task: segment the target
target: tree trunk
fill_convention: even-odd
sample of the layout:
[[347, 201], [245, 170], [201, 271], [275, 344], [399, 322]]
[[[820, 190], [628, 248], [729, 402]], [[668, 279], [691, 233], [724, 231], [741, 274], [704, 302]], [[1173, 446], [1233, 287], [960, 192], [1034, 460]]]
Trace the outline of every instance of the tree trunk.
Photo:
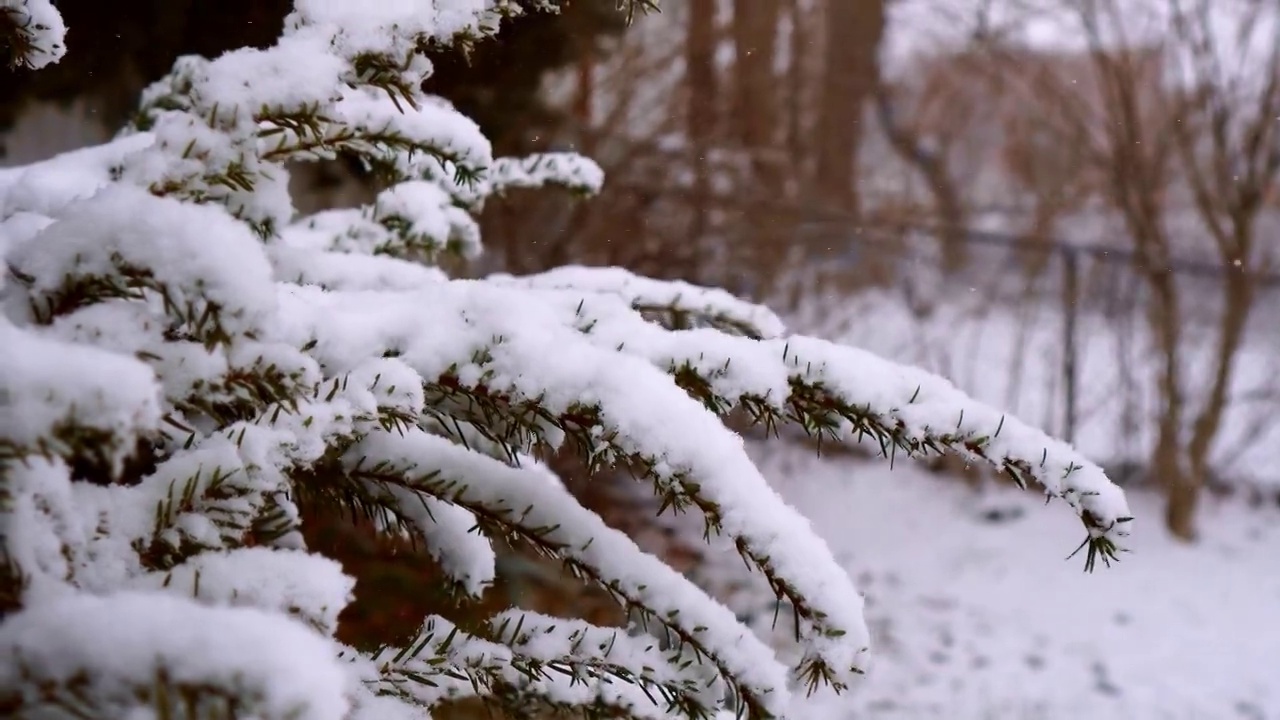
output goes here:
[[693, 180], [688, 237], [694, 273], [702, 269], [702, 248], [706, 241], [711, 194], [708, 155], [718, 133], [719, 120], [717, 110], [717, 81], [715, 63], [716, 31], [715, 22], [716, 0], [690, 0], [690, 12], [686, 43], [687, 88], [686, 130], [689, 141], [689, 161], [692, 167]]
[[685, 50], [687, 70], [687, 131], [692, 145], [701, 148], [707, 146], [715, 136], [718, 124], [717, 111], [717, 80], [715, 64], [716, 32], [715, 20], [716, 10], [716, 0], [690, 0], [689, 20]]
[[1237, 352], [1243, 340], [1253, 302], [1253, 278], [1246, 276], [1242, 268], [1229, 266], [1230, 270], [1224, 280], [1223, 305], [1219, 336], [1212, 368], [1214, 374], [1207, 398], [1196, 419], [1187, 448], [1187, 463], [1190, 471], [1181, 486], [1172, 489], [1168, 498], [1167, 519], [1170, 530], [1178, 537], [1193, 541], [1195, 537], [1195, 511], [1199, 497], [1208, 479], [1211, 448], [1229, 404], [1230, 387], [1233, 379]]
[[776, 43], [780, 13], [778, 0], [736, 0], [734, 4], [733, 33], [735, 48], [734, 81], [734, 116], [737, 138], [743, 147], [752, 150], [769, 147], [773, 144], [777, 123], [779, 100], [775, 75]]
[[787, 85], [785, 107], [786, 143], [788, 154], [797, 174], [802, 176], [807, 173], [806, 167], [811, 140], [806, 131], [806, 118], [810, 116], [805, 105], [808, 95], [807, 91], [810, 74], [805, 71], [809, 68], [807, 54], [812, 49], [808, 31], [809, 19], [805, 15], [801, 0], [788, 0], [788, 13], [791, 23], [789, 40], [790, 54], [786, 81]]
[[776, 204], [786, 183], [782, 165], [779, 161], [781, 133], [780, 121], [783, 95], [776, 71], [781, 0], [735, 0], [732, 29], [735, 51], [733, 71], [733, 139], [749, 160], [749, 172], [743, 179], [737, 194], [741, 207], [738, 249], [740, 255], [737, 259], [751, 282], [738, 291], [747, 291], [768, 282], [784, 260], [786, 229], [778, 220]]
[[1189, 542], [1195, 540], [1194, 519], [1197, 499], [1195, 469], [1184, 464], [1183, 425], [1185, 406], [1180, 355], [1183, 349], [1180, 308], [1172, 270], [1148, 270], [1148, 284], [1155, 294], [1150, 303], [1152, 327], [1163, 357], [1163, 366], [1160, 371], [1159, 390], [1162, 402], [1157, 441], [1152, 462], [1155, 478], [1166, 490], [1166, 526], [1176, 538]]
[[879, 73], [878, 57], [886, 21], [885, 0], [829, 0], [827, 8], [822, 97], [817, 130], [816, 184], [819, 198], [826, 206], [858, 216], [861, 209], [860, 195], [856, 185], [856, 170], [863, 129], [862, 119], [864, 104], [877, 84]]
[[595, 89], [595, 64], [594, 50], [590, 43], [586, 43], [581, 51], [577, 66], [577, 85], [575, 94], [573, 115], [577, 126], [580, 152], [590, 158], [595, 155], [596, 146], [595, 141], [594, 113]]
[[1165, 522], [1168, 530], [1176, 538], [1185, 542], [1194, 542], [1197, 538], [1196, 524], [1195, 520], [1198, 505], [1200, 481], [1185, 472], [1167, 487]]

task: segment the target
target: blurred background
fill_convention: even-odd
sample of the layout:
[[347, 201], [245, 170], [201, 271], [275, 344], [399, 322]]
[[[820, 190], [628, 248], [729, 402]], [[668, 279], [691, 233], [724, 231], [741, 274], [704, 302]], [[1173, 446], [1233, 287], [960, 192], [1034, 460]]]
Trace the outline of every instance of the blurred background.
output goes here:
[[[763, 468], [841, 555], [867, 595], [881, 659], [865, 684], [843, 699], [815, 698], [813, 718], [877, 717], [1018, 718], [1280, 718], [1280, 351], [1280, 11], [1273, 0], [669, 0], [628, 27], [613, 0], [573, 0], [560, 14], [523, 17], [468, 58], [441, 53], [428, 86], [477, 120], [502, 154], [572, 149], [594, 157], [606, 170], [605, 192], [586, 202], [547, 192], [512, 193], [484, 210], [485, 254], [462, 274], [535, 272], [566, 264], [619, 265], [647, 275], [721, 286], [779, 309], [793, 330], [846, 342], [943, 374], [968, 392], [1076, 444], [1130, 491], [1140, 522], [1134, 556], [1093, 577], [1060, 560], [1074, 545], [1071, 520], [967, 466], [940, 461], [888, 467], [854, 446], [815, 461], [803, 438], [749, 438]], [[59, 0], [69, 30], [67, 58], [44, 71], [0, 73], [0, 166], [21, 165], [109, 138], [128, 119], [142, 88], [166, 72], [176, 57], [272, 43], [290, 6], [288, 0]], [[341, 556], [359, 578], [359, 600], [344, 617], [346, 638], [364, 645], [396, 639], [447, 600], [432, 591], [430, 563], [423, 554], [331, 517], [312, 523], [312, 543]], [[774, 612], [750, 581], [719, 565], [680, 524], [654, 520], [646, 492], [627, 477], [586, 478], [564, 458], [556, 466], [586, 503], [716, 591], [765, 631]], [[617, 622], [605, 598], [566, 584], [554, 568], [508, 552], [508, 578], [491, 601]], [[368, 201], [374, 184], [353, 163], [335, 162], [295, 170], [296, 203], [302, 211]]]

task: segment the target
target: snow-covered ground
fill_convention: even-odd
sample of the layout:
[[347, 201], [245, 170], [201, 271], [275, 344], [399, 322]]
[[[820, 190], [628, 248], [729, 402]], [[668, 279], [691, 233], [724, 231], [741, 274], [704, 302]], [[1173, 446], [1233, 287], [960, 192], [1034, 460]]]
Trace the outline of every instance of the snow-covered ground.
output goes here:
[[755, 455], [785, 498], [809, 518], [865, 592], [876, 645], [872, 671], [851, 696], [812, 698], [796, 716], [816, 720], [938, 718], [957, 720], [996, 718], [1050, 720], [1280, 718], [1280, 509], [1252, 509], [1237, 501], [1208, 501], [1202, 516], [1203, 541], [1194, 547], [1177, 544], [1162, 530], [1157, 497], [1130, 494], [1137, 521], [1132, 553], [1119, 564], [1085, 575], [1081, 556], [1064, 560], [1082, 537], [1078, 519], [1060, 503], [1046, 507], [1034, 494], [1000, 490], [980, 496], [958, 483], [941, 480], [911, 465], [811, 457], [801, 450], [774, 443], [756, 447]]

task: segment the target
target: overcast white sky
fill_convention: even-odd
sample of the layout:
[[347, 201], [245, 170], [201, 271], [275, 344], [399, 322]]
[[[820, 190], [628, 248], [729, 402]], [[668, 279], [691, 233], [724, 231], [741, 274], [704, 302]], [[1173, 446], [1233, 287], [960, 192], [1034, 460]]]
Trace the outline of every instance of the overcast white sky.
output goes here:
[[[973, 34], [985, 9], [989, 28], [1012, 31], [1011, 36], [1045, 48], [1079, 49], [1086, 46], [1086, 38], [1078, 14], [1072, 9], [1090, 0], [896, 0], [892, 7], [884, 58], [889, 75], [901, 73], [911, 55], [920, 52], [934, 52], [961, 45]], [[1215, 32], [1227, 74], [1248, 73], [1250, 65], [1261, 63], [1268, 53], [1280, 43], [1280, 4], [1272, 0], [1211, 0]], [[1165, 32], [1174, 2], [1181, 1], [1184, 7], [1197, 5], [1201, 0], [1096, 0], [1097, 5], [1121, 8], [1117, 22], [1104, 23], [1102, 30], [1110, 42], [1134, 42], [1156, 37]], [[1258, 22], [1242, 23], [1243, 8], [1260, 5], [1266, 9]]]

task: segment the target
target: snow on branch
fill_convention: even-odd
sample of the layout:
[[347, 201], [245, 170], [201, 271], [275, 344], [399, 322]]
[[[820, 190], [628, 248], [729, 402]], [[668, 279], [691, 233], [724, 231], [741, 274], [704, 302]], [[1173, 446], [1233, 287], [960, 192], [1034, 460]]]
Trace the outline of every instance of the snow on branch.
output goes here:
[[108, 298], [130, 298], [149, 290], [162, 298], [166, 314], [184, 325], [193, 338], [212, 346], [259, 329], [274, 307], [272, 272], [261, 245], [246, 228], [217, 207], [190, 205], [122, 185], [113, 185], [67, 210], [37, 236], [9, 253], [10, 272], [28, 289], [34, 319], [42, 324]]
[[[1068, 445], [967, 396], [947, 380], [925, 371], [888, 361], [864, 350], [807, 337], [788, 337], [759, 341], [703, 330], [671, 332], [641, 321], [625, 309], [599, 302], [587, 305], [577, 300], [578, 325], [600, 346], [640, 356], [671, 372], [680, 386], [718, 415], [740, 407], [756, 422], [770, 429], [793, 422], [820, 440], [845, 441], [873, 440], [887, 457], [952, 451], [993, 465], [1022, 487], [1037, 482], [1050, 497], [1062, 499], [1079, 514], [1087, 530], [1088, 568], [1098, 559], [1109, 563], [1123, 547], [1132, 519], [1122, 491], [1108, 480], [1103, 471]], [[562, 303], [565, 307], [581, 295], [566, 292]]]
[[12, 324], [7, 318], [0, 318], [0, 406], [0, 463], [18, 462], [30, 457], [58, 458], [102, 468], [111, 476], [120, 472], [124, 459], [135, 451], [138, 438], [157, 427], [160, 419], [159, 387], [152, 369], [136, 359], [44, 337]]
[[257, 608], [209, 607], [190, 600], [153, 593], [120, 592], [110, 597], [71, 595], [25, 608], [0, 624], [0, 706], [14, 717], [30, 717], [52, 712], [65, 716], [82, 716], [89, 707], [97, 717], [128, 717], [141, 705], [161, 717], [192, 715], [205, 718], [234, 708], [235, 715], [306, 720], [342, 720], [349, 706], [345, 673], [327, 642], [300, 623]]
[[410, 290], [435, 282], [447, 280], [447, 276], [435, 267], [383, 255], [372, 255], [307, 248], [290, 247], [284, 244], [287, 240], [267, 249], [273, 264], [275, 277], [278, 281], [298, 285], [309, 285], [335, 290], [359, 291], [364, 290]]
[[769, 308], [742, 300], [721, 289], [700, 287], [681, 281], [666, 281], [643, 277], [617, 267], [566, 266], [534, 275], [519, 277], [504, 275], [490, 276], [491, 280], [534, 289], [561, 289], [614, 295], [626, 300], [632, 308], [644, 314], [659, 317], [668, 328], [679, 329], [701, 326], [711, 327], [724, 332], [758, 338], [768, 338], [780, 336], [785, 329], [781, 320]]
[[458, 585], [451, 590], [478, 598], [486, 588], [492, 584], [496, 574], [496, 556], [489, 539], [479, 532], [482, 522], [474, 513], [460, 506], [423, 493], [414, 488], [364, 477], [357, 473], [348, 474], [343, 475], [361, 480], [373, 497], [385, 500], [397, 517], [403, 518], [424, 541], [428, 552], [437, 562], [446, 576]]
[[539, 188], [551, 185], [558, 185], [579, 193], [590, 195], [598, 193], [604, 184], [603, 170], [594, 161], [572, 153], [542, 153], [519, 158], [499, 158], [491, 166], [486, 176], [492, 192], [502, 192], [509, 188]]
[[[693, 714], [701, 707], [715, 706], [724, 690], [724, 685], [698, 661], [690, 649], [669, 638], [665, 650], [654, 636], [643, 634], [628, 634], [618, 628], [602, 628], [583, 621], [548, 616], [529, 611], [509, 610], [492, 617], [490, 624], [496, 637], [522, 654], [548, 663], [575, 662], [625, 679], [644, 688], [650, 696], [657, 693], [666, 704], [665, 710]], [[643, 668], [638, 675], [632, 668]]]
[[21, 67], [39, 69], [59, 61], [66, 52], [65, 44], [66, 28], [61, 16], [50, 0], [0, 0], [0, 42], [5, 62], [10, 68]]
[[89, 197], [111, 182], [115, 171], [126, 157], [151, 145], [155, 139], [147, 133], [138, 133], [113, 140], [104, 144], [70, 152], [31, 165], [0, 169], [0, 217], [10, 220], [28, 214], [51, 218], [72, 202]]
[[[453, 280], [435, 264], [444, 253], [471, 257], [482, 247], [473, 212], [506, 188], [554, 185], [593, 193], [603, 182], [598, 165], [568, 153], [499, 160], [474, 122], [420, 89], [431, 68], [424, 52], [493, 35], [504, 16], [557, 3], [477, 0], [298, 0], [277, 45], [182, 60], [146, 93], [132, 126], [110, 143], [0, 174], [0, 520], [0, 655], [0, 707], [24, 715], [78, 711], [113, 717], [185, 707], [266, 718], [414, 718], [451, 699], [477, 697], [502, 710], [580, 710], [589, 717], [784, 718], [795, 686], [846, 688], [865, 666], [870, 643], [858, 590], [805, 520], [772, 490], [723, 416], [736, 411], [769, 428], [788, 421], [832, 442], [874, 438], [889, 456], [948, 450], [979, 458], [1070, 503], [1088, 527], [1088, 565], [1115, 557], [1131, 525], [1122, 493], [1071, 448], [966, 397], [942, 379], [820, 340], [785, 336], [777, 315], [719, 290], [638, 277], [618, 268], [570, 267], [535, 276]], [[333, 639], [354, 583], [336, 562], [309, 552], [301, 530], [310, 513], [349, 519], [423, 543], [451, 603], [476, 604], [500, 578], [494, 543], [508, 543], [556, 559], [569, 575], [601, 586], [633, 619], [626, 630], [513, 610], [459, 626], [433, 614], [403, 647], [356, 650]], [[589, 473], [621, 467], [652, 488], [662, 512], [696, 510], [712, 535], [727, 537], [790, 611], [804, 655], [789, 669], [725, 607], [581, 504], [542, 462], [555, 450], [576, 454]], [[355, 155], [384, 184], [372, 205], [298, 217], [289, 195], [286, 163]], [[46, 2], [0, 0], [0, 23], [21, 21], [28, 65], [60, 52], [61, 25]]]
[[278, 552], [265, 547], [246, 547], [223, 553], [205, 553], [167, 571], [144, 574], [131, 584], [132, 588], [154, 590], [162, 588], [202, 601], [206, 604], [251, 607], [278, 612], [296, 617], [326, 636], [337, 631], [339, 613], [351, 599], [354, 581], [343, 573], [338, 562], [319, 555], [293, 551]]
[[384, 433], [369, 436], [347, 453], [350, 477], [432, 495], [469, 510], [491, 535], [510, 538], [561, 561], [574, 575], [591, 580], [605, 589], [629, 611], [668, 631], [700, 659], [716, 667], [729, 685], [738, 691], [746, 708], [756, 717], [783, 715], [787, 702], [786, 670], [774, 660], [771, 651], [742, 626], [733, 614], [663, 562], [640, 551], [628, 537], [610, 527], [562, 490], [518, 468], [512, 468], [433, 435], [412, 432], [401, 435]]
[[[583, 639], [609, 632], [583, 623], [529, 614], [516, 620], [503, 613], [486, 633], [503, 642], [469, 634], [441, 617], [430, 617], [409, 646], [383, 649], [372, 658], [378, 669], [370, 687], [376, 692], [429, 706], [466, 697], [501, 698], [503, 705], [529, 712], [540, 710], [596, 717], [625, 717], [646, 720], [665, 720], [671, 717], [710, 718], [706, 701], [716, 698], [709, 690], [719, 688], [715, 684], [707, 685], [695, 676], [684, 677], [660, 671], [668, 659], [650, 646], [613, 635], [610, 643], [580, 652]], [[532, 646], [526, 629], [543, 634], [542, 642]], [[644, 661], [661, 661], [655, 666], [644, 665]]]
[[439, 185], [423, 180], [415, 180], [397, 184], [379, 194], [372, 209], [372, 219], [394, 234], [394, 240], [374, 249], [374, 251], [399, 257], [412, 257], [416, 251], [427, 262], [434, 260], [436, 254], [447, 250], [460, 257], [474, 257], [480, 250], [479, 227], [471, 215], [461, 208], [453, 206], [444, 190]]
[[741, 439], [681, 390], [660, 369], [612, 350], [595, 347], [552, 305], [533, 302], [527, 293], [483, 283], [454, 282], [398, 298], [384, 293], [292, 295], [289, 314], [301, 320], [294, 342], [314, 344], [323, 364], [340, 369], [369, 350], [392, 352], [428, 379], [428, 404], [446, 408], [466, 422], [488, 428], [514, 454], [538, 445], [555, 446], [567, 436], [591, 465], [624, 461], [650, 479], [665, 508], [698, 508], [706, 515], [709, 531], [724, 532], [734, 539], [745, 558], [764, 572], [777, 593], [794, 607], [799, 631], [813, 652], [801, 668], [805, 677], [844, 686], [860, 671], [861, 657], [869, 643], [861, 612], [861, 599], [824, 544], [813, 535], [806, 521], [783, 503], [746, 456]]

